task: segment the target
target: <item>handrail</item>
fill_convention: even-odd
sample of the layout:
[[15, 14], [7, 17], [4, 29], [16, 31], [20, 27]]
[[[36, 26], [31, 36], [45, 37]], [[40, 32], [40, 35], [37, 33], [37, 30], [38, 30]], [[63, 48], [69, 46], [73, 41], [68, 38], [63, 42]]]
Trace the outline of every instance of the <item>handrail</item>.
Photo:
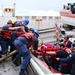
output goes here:
[[[56, 74], [54, 74], [50, 71], [49, 67], [43, 62], [42, 61], [35, 57], [31, 54], [31, 56], [32, 57], [30, 61], [30, 65], [32, 65], [32, 66], [36, 71], [35, 71], [37, 74], [34, 75], [56, 75], [57, 74], [57, 75], [61, 75], [59, 72], [58, 74], [56, 73]], [[44, 64], [43, 63], [44, 63]], [[44, 65], [45, 64], [45, 65]]]

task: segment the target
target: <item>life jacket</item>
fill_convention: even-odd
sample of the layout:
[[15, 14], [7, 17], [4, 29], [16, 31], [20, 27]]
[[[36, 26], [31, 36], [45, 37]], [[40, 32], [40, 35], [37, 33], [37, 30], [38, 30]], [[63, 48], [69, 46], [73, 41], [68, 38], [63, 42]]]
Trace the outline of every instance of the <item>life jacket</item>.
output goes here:
[[61, 66], [69, 66], [69, 64], [67, 63], [62, 63]]
[[69, 40], [65, 41], [65, 40], [62, 41], [65, 43], [65, 47], [67, 47]]
[[62, 47], [64, 48], [60, 48], [60, 50], [66, 50], [68, 48], [66, 47]]
[[18, 37], [22, 35], [23, 34], [25, 33], [23, 32], [17, 32], [17, 35]]
[[60, 50], [60, 46], [56, 46], [52, 49], [55, 51]]
[[65, 43], [65, 47], [67, 47], [69, 41], [66, 41]]
[[32, 42], [28, 44], [28, 48], [33, 46], [33, 40]]
[[2, 37], [6, 39], [10, 38], [12, 33], [11, 31], [2, 31], [1, 34]]
[[73, 51], [69, 48], [66, 48], [65, 51], [69, 54]]
[[28, 39], [32, 39], [34, 36], [34, 34], [32, 33], [27, 33], [20, 35]]
[[18, 36], [25, 37], [28, 41], [28, 47], [27, 45], [28, 48], [32, 46], [34, 43], [33, 42], [34, 34], [30, 32], [26, 33], [22, 32], [18, 32], [18, 33], [22, 33], [22, 34]]

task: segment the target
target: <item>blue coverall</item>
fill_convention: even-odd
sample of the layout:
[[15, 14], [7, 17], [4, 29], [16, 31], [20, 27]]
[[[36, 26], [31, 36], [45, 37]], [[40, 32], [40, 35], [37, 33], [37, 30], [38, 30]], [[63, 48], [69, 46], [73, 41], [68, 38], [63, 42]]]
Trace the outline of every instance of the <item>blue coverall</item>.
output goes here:
[[[17, 32], [23, 32], [21, 31], [23, 30], [19, 29], [16, 31], [12, 31], [11, 39], [14, 43], [14, 40], [18, 37]], [[14, 23], [14, 27], [23, 26], [24, 26], [26, 32], [28, 32], [29, 28], [28, 30], [28, 27], [23, 25], [21, 21], [19, 22]]]
[[[60, 72], [65, 74], [69, 74], [70, 73], [71, 63], [60, 62], [61, 64]], [[65, 58], [69, 56], [69, 54], [64, 50], [60, 50], [56, 51], [57, 56], [61, 58]]]
[[67, 47], [70, 48], [72, 43], [71, 41], [68, 41]]
[[31, 57], [28, 49], [27, 46], [29, 42], [28, 41], [25, 37], [18, 37], [14, 42], [15, 47], [16, 47], [19, 52], [19, 53], [16, 57], [16, 58], [20, 58], [23, 57], [23, 62], [21, 66], [21, 69], [27, 70], [26, 69], [30, 61], [30, 59]]
[[[34, 49], [37, 49], [37, 47], [36, 47], [38, 43], [38, 38], [35, 35], [34, 38], [27, 39], [26, 37], [22, 36], [19, 37], [14, 41], [14, 44], [18, 51], [19, 51], [19, 54], [16, 56], [16, 58], [20, 58], [23, 57], [23, 62], [21, 66], [21, 69], [26, 70], [27, 67], [29, 63], [31, 58], [30, 53], [28, 49], [28, 45], [33, 42], [34, 43], [34, 46], [35, 48]], [[35, 45], [36, 45], [36, 46]]]
[[[10, 45], [10, 51], [16, 50], [15, 49], [15, 48], [14, 44], [13, 44], [11, 39], [9, 38], [5, 38], [3, 37], [4, 33], [5, 33], [7, 32], [2, 32], [1, 40], [0, 44], [1, 42], [1, 51], [0, 52], [3, 53], [7, 50], [8, 50], [8, 46]], [[5, 25], [4, 27], [3, 25], [3, 30], [9, 30], [9, 26]]]
[[[19, 32], [22, 32], [22, 29], [18, 29], [17, 31], [12, 31], [11, 39], [13, 43], [14, 41], [17, 37], [20, 37], [16, 34]], [[28, 32], [28, 27], [23, 25], [21, 21], [20, 22], [16, 22], [14, 23], [14, 27], [23, 26], [24, 26], [26, 32]], [[16, 56], [18, 53], [17, 53], [13, 55], [12, 60], [14, 60]]]
[[60, 58], [59, 61], [67, 63], [72, 63], [72, 66], [70, 71], [70, 75], [75, 75], [75, 52], [72, 52], [68, 57], [64, 58]]

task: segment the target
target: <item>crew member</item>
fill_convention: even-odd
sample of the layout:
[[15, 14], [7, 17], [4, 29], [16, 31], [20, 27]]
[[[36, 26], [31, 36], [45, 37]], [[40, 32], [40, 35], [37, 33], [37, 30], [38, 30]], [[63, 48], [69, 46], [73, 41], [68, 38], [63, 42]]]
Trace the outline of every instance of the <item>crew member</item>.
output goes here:
[[[64, 42], [62, 42], [58, 45], [60, 45], [60, 49], [56, 51], [53, 51], [45, 52], [51, 56], [57, 57], [66, 58], [71, 52], [71, 50], [66, 48], [65, 49], [65, 45]], [[69, 63], [60, 63], [61, 65], [60, 72], [66, 74], [67, 74], [71, 71], [70, 70], [71, 67]], [[57, 66], [58, 69], [60, 67], [54, 64], [56, 66]], [[68, 64], [69, 64], [69, 65], [68, 66]]]
[[66, 47], [70, 48], [72, 43], [69, 39], [69, 36], [65, 36], [63, 42], [65, 43], [65, 47]]
[[38, 30], [34, 30], [34, 32], [32, 29], [32, 33], [34, 33], [34, 38], [33, 45], [34, 43], [32, 52], [35, 57], [37, 57], [36, 51], [38, 48], [38, 43], [39, 31]]
[[[3, 50], [0, 51], [1, 53], [5, 53], [8, 49], [9, 44], [10, 46], [10, 51], [13, 51], [14, 49], [15, 48], [13, 43], [12, 42], [11, 38], [12, 30], [16, 30], [21, 28], [22, 29], [24, 28], [22, 27], [13, 27], [14, 23], [14, 21], [13, 20], [9, 20], [6, 25], [2, 27], [1, 36], [1, 49]], [[24, 29], [23, 32], [25, 32]]]
[[[34, 33], [31, 32], [29, 32], [22, 35], [16, 39], [14, 42], [14, 44], [17, 49], [19, 51], [19, 54], [16, 57], [13, 62], [15, 65], [18, 65], [18, 62], [17, 61], [19, 58], [23, 57], [23, 61], [21, 66], [21, 71], [20, 71], [19, 75], [25, 75], [25, 72], [24, 72], [26, 69], [30, 61], [31, 58], [30, 53], [28, 48], [30, 43], [33, 43], [34, 46], [36, 50], [38, 48], [35, 45], [37, 45], [36, 40], [37, 40], [34, 34]], [[36, 32], [35, 33], [36, 33]]]
[[[26, 26], [29, 24], [29, 20], [27, 19], [26, 19], [22, 21], [17, 21], [14, 23], [14, 27], [23, 27], [23, 29], [25, 32], [22, 31], [22, 29], [18, 29], [18, 30], [12, 32], [11, 39], [14, 43], [14, 40], [21, 35], [25, 33], [29, 32], [29, 28]], [[12, 60], [14, 60], [17, 54], [17, 53], [13, 55]], [[18, 60], [21, 61], [21, 60], [22, 59]]]
[[20, 26], [24, 26], [26, 32], [30, 31], [28, 30], [30, 29], [26, 26], [29, 24], [29, 20], [27, 19], [26, 19], [22, 21], [16, 21], [14, 25], [15, 27]]
[[67, 63], [71, 63], [72, 67], [71, 65], [70, 71], [70, 75], [75, 75], [75, 69], [74, 71], [75, 67], [75, 43], [72, 43], [72, 49], [73, 49], [71, 53], [70, 53], [68, 57], [64, 58], [57, 58], [55, 59], [61, 62]]
[[23, 34], [23, 32], [24, 30], [25, 32], [25, 33], [29, 31], [29, 28], [26, 26], [29, 24], [29, 20], [27, 19], [26, 19], [22, 21], [17, 21], [14, 23], [14, 27], [23, 27], [23, 30], [22, 32], [22, 30], [22, 29], [18, 29], [17, 31], [13, 31], [11, 36], [11, 40], [14, 42], [15, 39], [22, 34]]

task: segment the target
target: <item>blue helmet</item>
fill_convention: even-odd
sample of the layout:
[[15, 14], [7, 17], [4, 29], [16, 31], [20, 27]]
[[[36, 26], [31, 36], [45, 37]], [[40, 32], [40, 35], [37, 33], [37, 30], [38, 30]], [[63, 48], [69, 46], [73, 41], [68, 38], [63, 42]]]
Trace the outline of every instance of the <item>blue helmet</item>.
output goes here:
[[34, 28], [30, 28], [30, 29], [34, 34], [35, 29]]
[[40, 31], [36, 30], [33, 32], [39, 36], [39, 32]]
[[29, 24], [29, 20], [27, 19], [23, 20], [23, 21], [27, 26]]

